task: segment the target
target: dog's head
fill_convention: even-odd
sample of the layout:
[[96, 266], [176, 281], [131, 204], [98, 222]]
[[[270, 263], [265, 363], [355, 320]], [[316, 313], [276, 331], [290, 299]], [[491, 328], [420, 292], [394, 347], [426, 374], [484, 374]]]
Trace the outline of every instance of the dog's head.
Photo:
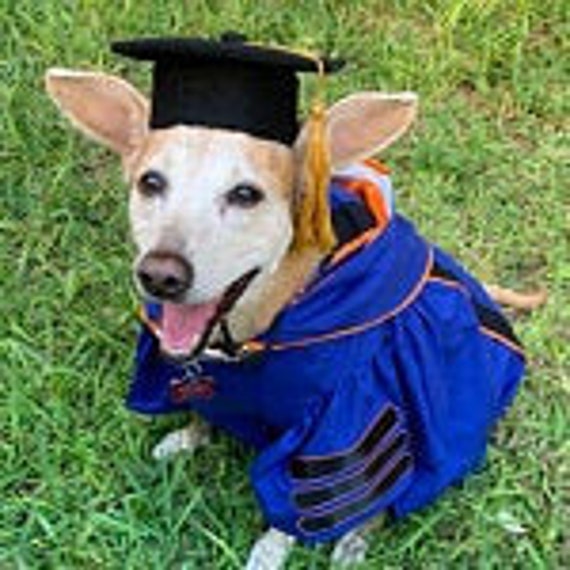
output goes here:
[[[135, 280], [144, 296], [163, 303], [163, 346], [171, 353], [187, 352], [195, 346], [218, 315], [249, 294], [251, 281], [258, 283], [277, 269], [289, 250], [294, 234], [294, 210], [303, 199], [299, 173], [307, 135], [302, 127], [293, 147], [228, 130], [189, 126], [149, 129], [149, 103], [135, 88], [123, 80], [106, 74], [53, 69], [46, 74], [47, 90], [65, 115], [81, 130], [119, 154], [130, 186], [130, 217], [132, 233], [138, 252], [134, 266]], [[337, 169], [369, 156], [392, 143], [406, 130], [415, 115], [416, 97], [411, 93], [389, 94], [366, 92], [350, 96], [334, 105], [326, 115], [332, 167]]]

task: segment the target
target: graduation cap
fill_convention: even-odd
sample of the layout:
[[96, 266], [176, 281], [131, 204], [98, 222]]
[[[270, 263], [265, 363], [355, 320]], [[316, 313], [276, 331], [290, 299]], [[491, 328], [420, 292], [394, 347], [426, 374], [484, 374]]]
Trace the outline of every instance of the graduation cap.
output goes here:
[[[180, 124], [226, 129], [247, 133], [256, 137], [292, 146], [299, 131], [297, 112], [299, 84], [298, 73], [307, 72], [318, 73], [321, 80], [326, 73], [338, 70], [343, 65], [342, 61], [310, 55], [277, 47], [264, 46], [246, 41], [245, 36], [227, 31], [219, 40], [200, 38], [145, 38], [113, 42], [112, 51], [135, 59], [154, 62], [150, 124], [151, 128], [166, 128]], [[326, 200], [329, 172], [326, 152], [323, 97], [321, 92], [311, 111], [306, 157], [307, 184], [303, 194], [312, 200], [299, 209], [295, 235], [297, 246], [316, 245], [322, 249], [330, 249], [333, 239], [329, 221], [323, 219], [328, 212]], [[318, 233], [324, 227], [326, 237], [311, 236], [313, 225]]]
[[276, 47], [268, 47], [247, 42], [244, 36], [229, 31], [218, 40], [199, 38], [147, 38], [113, 42], [112, 51], [135, 59], [153, 62], [152, 108], [150, 122], [151, 128], [164, 128], [178, 124], [197, 125], [241, 131], [265, 139], [277, 141], [289, 145], [294, 141], [298, 130], [297, 105], [299, 81], [296, 72], [320, 72], [330, 72], [340, 68], [342, 61], [315, 57]]

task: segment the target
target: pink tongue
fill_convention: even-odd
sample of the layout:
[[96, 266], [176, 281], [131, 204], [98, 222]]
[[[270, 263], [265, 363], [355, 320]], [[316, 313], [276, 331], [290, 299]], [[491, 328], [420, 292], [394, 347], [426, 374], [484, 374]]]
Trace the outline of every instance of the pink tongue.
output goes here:
[[195, 305], [178, 304], [164, 303], [162, 309], [161, 340], [161, 347], [165, 352], [173, 354], [181, 354], [185, 355], [189, 354], [198, 342], [205, 330], [208, 323], [215, 313], [218, 303], [216, 300], [211, 302]]

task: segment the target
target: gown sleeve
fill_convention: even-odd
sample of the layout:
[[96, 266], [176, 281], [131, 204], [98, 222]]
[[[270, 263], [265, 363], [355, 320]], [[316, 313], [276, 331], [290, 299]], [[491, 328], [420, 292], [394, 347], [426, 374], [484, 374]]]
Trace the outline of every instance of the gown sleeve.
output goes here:
[[308, 543], [321, 542], [336, 539], [386, 509], [410, 484], [414, 468], [406, 421], [398, 407], [383, 394], [371, 374], [353, 372], [350, 378], [338, 383], [335, 392], [327, 401], [308, 409], [302, 422], [288, 431], [259, 455], [252, 468], [251, 475], [255, 492], [269, 524]]

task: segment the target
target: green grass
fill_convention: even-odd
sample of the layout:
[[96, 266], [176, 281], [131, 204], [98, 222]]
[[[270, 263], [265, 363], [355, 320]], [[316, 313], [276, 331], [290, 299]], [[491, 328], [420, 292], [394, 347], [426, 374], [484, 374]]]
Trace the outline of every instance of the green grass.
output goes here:
[[[42, 90], [42, 74], [49, 65], [115, 70], [143, 86], [149, 82], [141, 68], [109, 55], [108, 40], [142, 34], [215, 33], [228, 28], [243, 29], [254, 38], [338, 52], [352, 61], [347, 71], [330, 82], [331, 100], [358, 89], [418, 90], [423, 113], [414, 132], [384, 156], [394, 169], [400, 206], [426, 233], [462, 259], [481, 278], [519, 287], [548, 286], [551, 297], [547, 307], [516, 320], [516, 327], [528, 349], [531, 369], [516, 402], [493, 441], [487, 467], [429, 508], [399, 524], [377, 532], [366, 568], [423, 568], [545, 569], [570, 568], [570, 234], [568, 45], [570, 14], [565, 0], [420, 0], [287, 2], [209, 1], [0, 0], [0, 289], [0, 568], [151, 568], [238, 569], [262, 524], [247, 482], [248, 452], [221, 435], [195, 457], [155, 465], [148, 454], [159, 436], [185, 418], [144, 420], [126, 412], [121, 405], [130, 372], [135, 326], [130, 314], [135, 301], [130, 282], [130, 255], [123, 186], [115, 159], [81, 138], [60, 118]], [[322, 549], [295, 551], [288, 568], [326, 568], [328, 558]]]

